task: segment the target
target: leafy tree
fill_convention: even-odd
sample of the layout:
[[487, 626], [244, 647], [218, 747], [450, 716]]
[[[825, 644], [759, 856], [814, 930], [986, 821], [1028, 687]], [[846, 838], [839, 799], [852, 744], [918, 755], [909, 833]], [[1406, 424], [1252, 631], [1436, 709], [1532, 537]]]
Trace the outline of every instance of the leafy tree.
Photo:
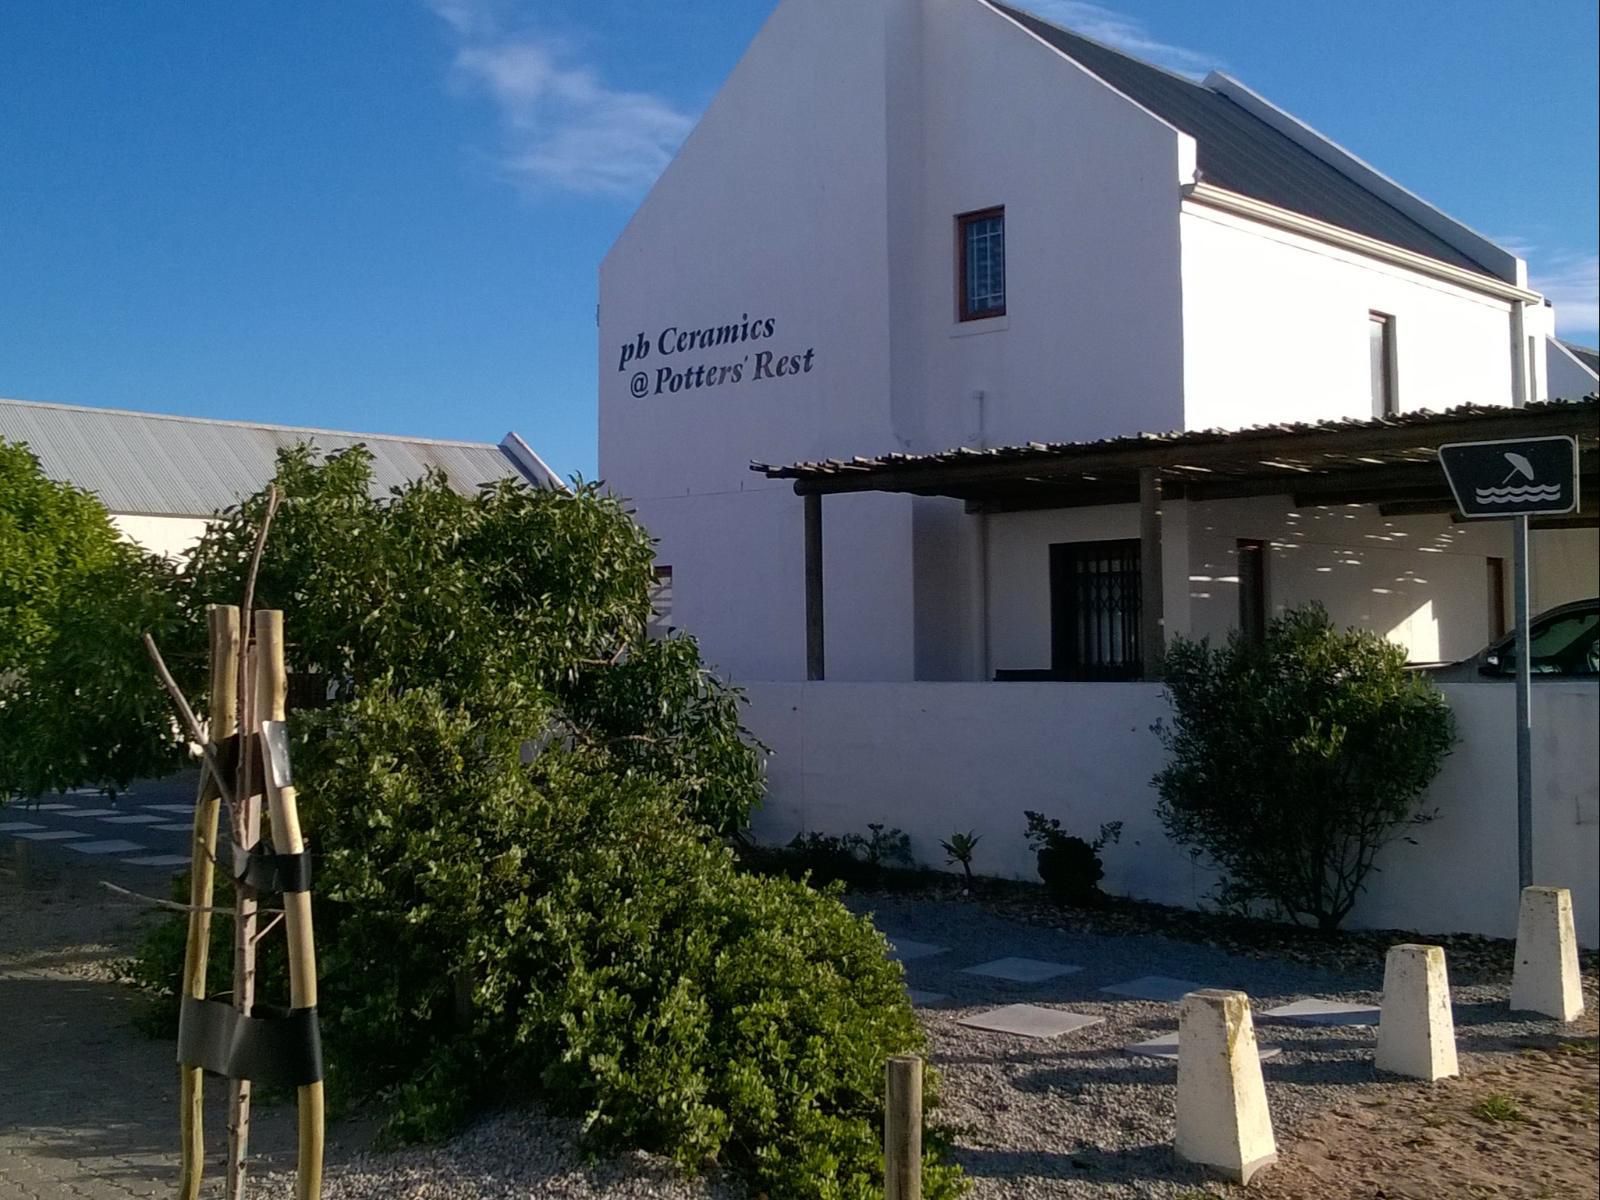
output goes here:
[[84, 490], [48, 479], [27, 446], [0, 440], [0, 799], [92, 784], [116, 792], [138, 776], [160, 774], [177, 760], [179, 744], [166, 700], [152, 676], [140, 639], [142, 632], [165, 633], [176, 619], [171, 565], [121, 539], [100, 501]]
[[[886, 1057], [922, 1046], [898, 966], [869, 922], [802, 884], [742, 874], [718, 834], [741, 828], [761, 789], [761, 760], [738, 726], [737, 696], [705, 672], [692, 639], [650, 640], [651, 543], [617, 501], [584, 484], [568, 494], [501, 484], [461, 497], [436, 475], [371, 500], [369, 458], [359, 448], [319, 461], [304, 447], [283, 453], [276, 482], [283, 496], [257, 579], [258, 604], [286, 610], [292, 671], [319, 676], [334, 695], [327, 707], [291, 713], [296, 782], [318, 873], [314, 894], [330, 1095], [378, 1104], [395, 1140], [439, 1138], [480, 1109], [533, 1097], [578, 1115], [597, 1146], [645, 1146], [696, 1170], [713, 1161], [741, 1171], [775, 1200], [869, 1200], [882, 1195], [882, 1070]], [[264, 495], [221, 517], [193, 554], [184, 585], [188, 674], [201, 676], [204, 603], [239, 596]], [[174, 926], [151, 936], [134, 971], [173, 1016], [183, 941]], [[960, 1174], [930, 1153], [924, 1180], [930, 1200], [956, 1196]], [[283, 994], [280, 959], [264, 957], [262, 994]]]
[[1431, 681], [1406, 669], [1404, 650], [1371, 631], [1335, 629], [1319, 605], [1289, 611], [1272, 622], [1261, 645], [1234, 634], [1224, 648], [1177, 638], [1166, 655], [1166, 681], [1174, 716], [1158, 728], [1171, 759], [1153, 781], [1159, 792], [1158, 813], [1170, 836], [1209, 855], [1224, 874], [1218, 897], [1227, 905], [1247, 908], [1260, 903], [1297, 923], [1308, 916], [1324, 929], [1335, 929], [1358, 901], [1379, 849], [1434, 814], [1418, 810], [1419, 800], [1454, 743], [1454, 724], [1447, 703]]

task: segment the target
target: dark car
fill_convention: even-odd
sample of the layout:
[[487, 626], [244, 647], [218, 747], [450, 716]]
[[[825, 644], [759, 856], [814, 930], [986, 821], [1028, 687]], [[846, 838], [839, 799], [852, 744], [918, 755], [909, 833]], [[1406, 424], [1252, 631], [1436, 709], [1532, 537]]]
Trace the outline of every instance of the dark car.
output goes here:
[[[1541, 613], [1531, 621], [1531, 673], [1534, 678], [1600, 678], [1600, 597], [1566, 603]], [[1494, 642], [1474, 656], [1456, 663], [1422, 665], [1414, 668], [1441, 682], [1480, 680], [1513, 681], [1517, 673], [1515, 631]]]

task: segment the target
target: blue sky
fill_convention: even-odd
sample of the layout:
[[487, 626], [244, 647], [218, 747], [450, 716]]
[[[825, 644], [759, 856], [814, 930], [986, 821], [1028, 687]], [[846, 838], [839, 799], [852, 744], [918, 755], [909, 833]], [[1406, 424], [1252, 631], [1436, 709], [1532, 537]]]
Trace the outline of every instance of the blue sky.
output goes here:
[[[516, 428], [562, 473], [595, 471], [595, 268], [611, 240], [774, 5], [771, 0], [391, 0], [86, 3], [10, 0], [0, 5], [0, 396], [491, 441]], [[1593, 0], [1343, 0], [1339, 3], [1033, 0], [1036, 11], [1162, 64], [1197, 74], [1218, 65], [1470, 225], [1525, 254], [1535, 282], [1556, 301], [1566, 337], [1596, 344], [1598, 18]]]

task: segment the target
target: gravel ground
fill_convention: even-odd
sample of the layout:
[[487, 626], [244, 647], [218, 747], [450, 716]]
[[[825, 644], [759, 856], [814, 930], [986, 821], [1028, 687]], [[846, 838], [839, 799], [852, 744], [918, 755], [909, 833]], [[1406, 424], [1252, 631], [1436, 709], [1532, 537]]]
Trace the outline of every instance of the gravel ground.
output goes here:
[[[1382, 1091], [1372, 1064], [1375, 1030], [1355, 1027], [1303, 1027], [1261, 1018], [1262, 1010], [1308, 996], [1377, 1004], [1383, 964], [1375, 959], [1366, 970], [1324, 970], [1305, 963], [1233, 955], [1214, 947], [1150, 936], [1109, 936], [1017, 925], [972, 904], [877, 897], [852, 900], [890, 934], [949, 947], [948, 952], [905, 963], [909, 986], [952, 996], [944, 1005], [920, 1010], [945, 1097], [936, 1118], [954, 1130], [955, 1156], [974, 1179], [974, 1197], [1177, 1197], [1194, 1191], [1207, 1177], [1172, 1157], [1176, 1063], [1126, 1056], [1121, 1047], [1176, 1030], [1177, 1005], [1118, 999], [1097, 992], [1100, 987], [1147, 975], [1162, 975], [1246, 991], [1256, 1008], [1259, 1042], [1282, 1047], [1282, 1056], [1262, 1064], [1280, 1148], [1321, 1111], [1362, 1091]], [[1458, 1045], [1469, 1070], [1472, 1056], [1510, 1050], [1561, 1029], [1557, 1021], [1512, 1018], [1500, 983], [1453, 987]], [[985, 1032], [956, 1025], [958, 1019], [991, 1006], [1023, 1002], [1104, 1017], [1105, 1023], [1048, 1042]], [[1083, 971], [1040, 984], [1016, 984], [961, 973], [961, 969], [1007, 955], [1080, 965]]]
[[[742, 1200], [747, 1192], [718, 1179], [685, 1180], [668, 1162], [637, 1153], [589, 1164], [576, 1149], [577, 1123], [528, 1111], [488, 1118], [442, 1147], [358, 1156], [329, 1173], [322, 1194], [325, 1200], [527, 1200], [531, 1197], [574, 1200]], [[258, 1175], [252, 1193], [260, 1200], [292, 1200], [295, 1194], [292, 1171]]]

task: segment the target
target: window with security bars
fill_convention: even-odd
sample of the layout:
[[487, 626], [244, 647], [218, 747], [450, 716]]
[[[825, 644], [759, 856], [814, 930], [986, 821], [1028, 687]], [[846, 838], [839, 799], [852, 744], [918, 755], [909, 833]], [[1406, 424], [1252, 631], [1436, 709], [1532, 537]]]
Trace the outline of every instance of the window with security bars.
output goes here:
[[960, 320], [967, 321], [1002, 316], [1006, 311], [1005, 276], [1005, 231], [1004, 208], [998, 207], [958, 216]]
[[1049, 547], [1052, 619], [1052, 673], [1059, 678], [1078, 680], [1130, 680], [1140, 678], [1143, 670], [1141, 639], [1141, 568], [1139, 539], [1054, 544]]

